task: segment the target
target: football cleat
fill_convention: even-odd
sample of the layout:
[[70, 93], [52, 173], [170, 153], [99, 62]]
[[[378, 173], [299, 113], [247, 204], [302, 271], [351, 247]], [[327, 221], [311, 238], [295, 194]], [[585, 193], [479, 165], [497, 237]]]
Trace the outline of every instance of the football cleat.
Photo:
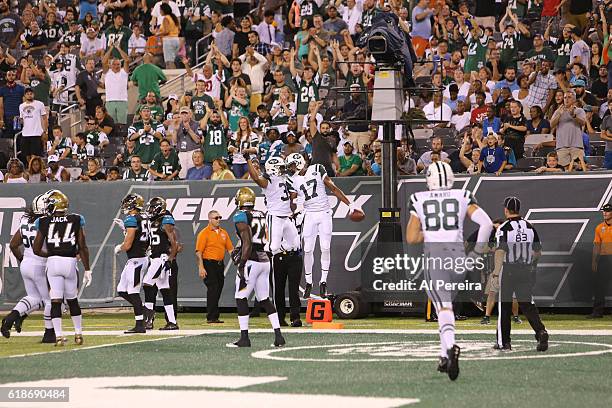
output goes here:
[[232, 343], [228, 343], [227, 342], [226, 347], [232, 348], [251, 347], [251, 343], [249, 338], [247, 337], [242, 337], [237, 341]]
[[325, 298], [327, 296], [326, 287], [326, 282], [320, 282], [320, 296], [321, 298]]
[[159, 330], [179, 330], [179, 326], [175, 323], [168, 322], [164, 327], [159, 328]]
[[445, 373], [447, 372], [448, 362], [448, 358], [444, 357], [439, 357], [439, 363], [438, 361], [437, 371], [442, 372], [440, 373]]
[[307, 283], [305, 287], [303, 298], [306, 299], [310, 298], [311, 291], [312, 289], [312, 285], [311, 283]]
[[129, 334], [146, 333], [145, 325], [143, 320], [137, 320], [134, 328], [124, 331], [125, 334]]
[[490, 317], [488, 316], [484, 316], [481, 321], [480, 324], [483, 325], [487, 325], [491, 324], [490, 319]]
[[10, 338], [10, 332], [12, 325], [13, 322], [8, 319], [8, 317], [3, 319], [2, 318], [2, 323], [0, 327], [0, 333], [6, 338]]
[[548, 344], [549, 336], [546, 330], [542, 330], [536, 335], [538, 342], [538, 344], [536, 348], [537, 351], [542, 352], [547, 351], [548, 347]]
[[291, 322], [291, 327], [302, 327], [302, 321], [300, 319], [296, 319]]
[[282, 335], [283, 334], [278, 333], [275, 336], [275, 341], [274, 339], [273, 347], [282, 347], [287, 343]]
[[51, 329], [45, 329], [45, 330], [41, 343], [46, 344], [52, 344], [56, 342], [56, 338], [55, 333], [53, 328], [49, 328]]
[[83, 335], [81, 334], [75, 334], [75, 336], [74, 341], [76, 345], [82, 345], [83, 343]]
[[512, 316], [512, 321], [517, 324], [522, 324], [522, 321], [518, 315], [514, 315], [516, 316]]
[[505, 344], [502, 346], [498, 346], [500, 345], [496, 343], [493, 347], [494, 350], [502, 351], [503, 352], [512, 350], [511, 344]]
[[64, 337], [61, 337], [57, 338], [55, 345], [57, 347], [64, 347], [67, 342], [67, 339]]
[[145, 308], [144, 313], [144, 321], [145, 329], [147, 330], [151, 330], [154, 328], [155, 312], [156, 311]]
[[289, 325], [285, 319], [280, 319], [279, 322], [280, 326], [283, 327], [288, 327]]
[[459, 374], [459, 365], [460, 347], [454, 344], [447, 352], [448, 356], [447, 371], [446, 371], [450, 380], [452, 381], [456, 380]]

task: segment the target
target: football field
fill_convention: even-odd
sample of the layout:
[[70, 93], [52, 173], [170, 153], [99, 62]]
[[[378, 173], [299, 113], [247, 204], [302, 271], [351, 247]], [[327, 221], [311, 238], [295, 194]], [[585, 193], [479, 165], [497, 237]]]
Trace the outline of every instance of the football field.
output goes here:
[[69, 402], [0, 403], [0, 407], [22, 406], [33, 407], [118, 407], [136, 404], [140, 406], [293, 407], [324, 405], [344, 407], [482, 407], [486, 406], [587, 407], [612, 407], [612, 319], [608, 317], [594, 322], [585, 320], [581, 316], [543, 315], [551, 334], [550, 347], [546, 353], [535, 352], [536, 343], [527, 323], [513, 324], [512, 351], [502, 353], [492, 350], [495, 326], [481, 326], [477, 317], [458, 323], [457, 342], [462, 347], [461, 374], [455, 383], [436, 371], [438, 347], [437, 323], [427, 323], [422, 320], [396, 317], [345, 321], [345, 330], [318, 331], [307, 328], [284, 330], [287, 347], [271, 348], [273, 336], [265, 318], [252, 318], [251, 349], [228, 349], [224, 344], [236, 340], [238, 333], [235, 316], [224, 315], [225, 324], [212, 327], [202, 323], [202, 315], [178, 315], [182, 330], [175, 332], [150, 331], [145, 335], [123, 335], [121, 330], [131, 325], [129, 314], [84, 315], [85, 345], [77, 347], [70, 343], [60, 351], [52, 345], [39, 345], [41, 320], [37, 315], [27, 319], [22, 333], [0, 341], [0, 387], [69, 387]]

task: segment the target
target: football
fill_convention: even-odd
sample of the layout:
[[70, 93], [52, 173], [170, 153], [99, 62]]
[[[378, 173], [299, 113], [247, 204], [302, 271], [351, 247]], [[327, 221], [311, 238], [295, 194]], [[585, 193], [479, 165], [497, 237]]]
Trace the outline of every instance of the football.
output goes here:
[[365, 213], [360, 209], [356, 209], [350, 214], [349, 219], [350, 217], [351, 221], [357, 222], [361, 222], [365, 217]]

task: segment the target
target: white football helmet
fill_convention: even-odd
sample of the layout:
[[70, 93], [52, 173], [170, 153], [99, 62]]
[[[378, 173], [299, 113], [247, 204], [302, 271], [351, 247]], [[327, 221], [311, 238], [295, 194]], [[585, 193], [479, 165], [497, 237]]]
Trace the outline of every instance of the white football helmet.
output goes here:
[[426, 172], [426, 180], [429, 190], [440, 190], [451, 189], [453, 185], [454, 181], [454, 174], [450, 165], [441, 161], [432, 163], [427, 169]]
[[295, 164], [298, 172], [302, 171], [306, 164], [306, 162], [302, 154], [298, 153], [292, 153], [287, 157], [286, 162], [287, 167], [292, 166], [290, 165]]
[[268, 175], [273, 176], [279, 176], [283, 174], [285, 170], [286, 166], [285, 160], [280, 157], [271, 157], [266, 161], [265, 166], [265, 171]]
[[45, 202], [46, 200], [45, 194], [42, 194], [37, 196], [33, 199], [32, 206], [32, 211], [37, 215], [43, 215], [45, 214], [46, 206]]

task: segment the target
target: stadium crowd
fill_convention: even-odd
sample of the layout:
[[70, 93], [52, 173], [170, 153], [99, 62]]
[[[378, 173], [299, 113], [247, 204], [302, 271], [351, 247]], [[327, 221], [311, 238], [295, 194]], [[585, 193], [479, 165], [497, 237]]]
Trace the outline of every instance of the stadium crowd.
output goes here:
[[[396, 126], [398, 172], [402, 175], [416, 174], [436, 160], [448, 161], [456, 172], [500, 174], [512, 170], [551, 172], [612, 168], [611, 58], [612, 1], [572, 0], [480, 0], [468, 1], [420, 0], [409, 3], [398, 0], [203, 0], [163, 1], [148, 0], [13, 0], [0, 2], [0, 165], [3, 182], [59, 182], [107, 180], [187, 180], [248, 178], [246, 161], [255, 156], [263, 164], [269, 157], [303, 153], [311, 162], [324, 164], [329, 174], [341, 177], [382, 174], [381, 130], [370, 122], [375, 65], [367, 49], [356, 46], [378, 13], [391, 10], [404, 22], [400, 26], [409, 34], [417, 59], [414, 65], [415, 90], [406, 91], [405, 118], [437, 121], [419, 126]], [[161, 97], [168, 69], [185, 69], [186, 82], [193, 81], [195, 88]], [[72, 106], [85, 112], [81, 131], [69, 135], [59, 120]], [[136, 86], [139, 100], [135, 109], [129, 109], [128, 88]], [[19, 154], [12, 159], [14, 138]]]

